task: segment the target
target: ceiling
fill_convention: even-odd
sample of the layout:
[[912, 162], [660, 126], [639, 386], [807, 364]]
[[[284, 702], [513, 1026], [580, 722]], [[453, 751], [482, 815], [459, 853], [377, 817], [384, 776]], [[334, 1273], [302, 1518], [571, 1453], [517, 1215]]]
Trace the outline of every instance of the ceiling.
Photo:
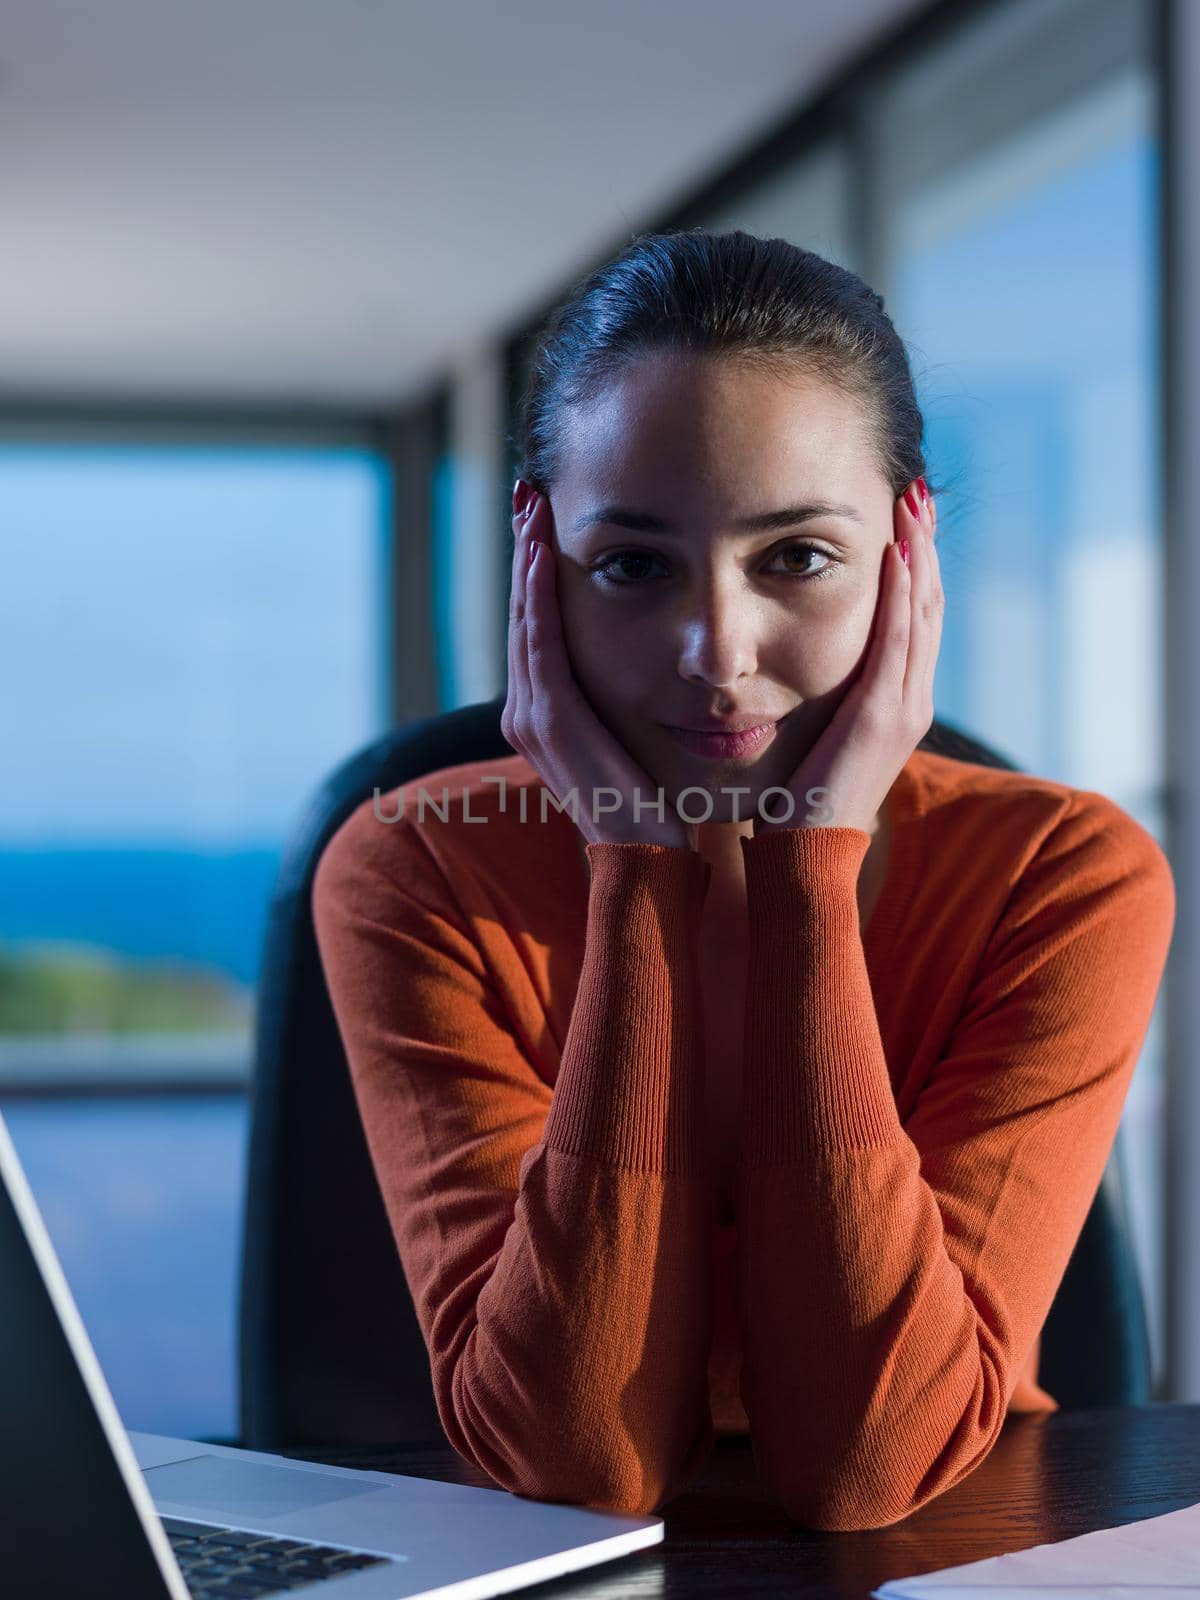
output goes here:
[[920, 0], [368, 0], [4, 0], [0, 8], [0, 403], [164, 404], [364, 410], [401, 402], [478, 345], [534, 311], [594, 258], [656, 220], [816, 89], [882, 31], [925, 7]]

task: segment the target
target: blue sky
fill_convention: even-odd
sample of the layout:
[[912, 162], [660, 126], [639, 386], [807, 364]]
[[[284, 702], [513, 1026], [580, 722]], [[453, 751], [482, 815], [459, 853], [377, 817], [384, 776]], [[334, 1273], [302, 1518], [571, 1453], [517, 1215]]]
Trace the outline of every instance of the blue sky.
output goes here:
[[312, 786], [387, 721], [384, 701], [387, 477], [382, 465], [364, 451], [0, 446], [0, 523], [5, 582], [0, 587], [0, 671], [11, 692], [0, 698], [0, 735], [10, 781], [0, 787], [0, 840], [9, 843], [237, 843], [279, 841]]

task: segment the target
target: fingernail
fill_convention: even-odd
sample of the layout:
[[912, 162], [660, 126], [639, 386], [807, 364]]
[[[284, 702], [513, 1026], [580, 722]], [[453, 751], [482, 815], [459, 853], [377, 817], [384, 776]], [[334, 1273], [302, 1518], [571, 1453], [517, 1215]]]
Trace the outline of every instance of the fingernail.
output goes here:
[[910, 488], [905, 490], [904, 497], [906, 503], [914, 518], [919, 520], [920, 514], [920, 510], [916, 495], [913, 490]]
[[924, 477], [922, 476], [917, 479], [917, 486], [923, 503], [927, 506], [929, 503], [929, 492]]
[[900, 554], [907, 568], [910, 564], [910, 547], [908, 537], [902, 537], [899, 541]]

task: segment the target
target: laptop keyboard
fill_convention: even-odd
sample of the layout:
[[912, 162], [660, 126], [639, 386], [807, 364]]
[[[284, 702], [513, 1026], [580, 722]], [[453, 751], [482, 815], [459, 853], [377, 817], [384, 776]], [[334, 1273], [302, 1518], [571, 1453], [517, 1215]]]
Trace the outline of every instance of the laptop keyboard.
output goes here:
[[243, 1600], [293, 1590], [386, 1562], [387, 1558], [339, 1547], [247, 1532], [165, 1516], [160, 1516], [193, 1600]]

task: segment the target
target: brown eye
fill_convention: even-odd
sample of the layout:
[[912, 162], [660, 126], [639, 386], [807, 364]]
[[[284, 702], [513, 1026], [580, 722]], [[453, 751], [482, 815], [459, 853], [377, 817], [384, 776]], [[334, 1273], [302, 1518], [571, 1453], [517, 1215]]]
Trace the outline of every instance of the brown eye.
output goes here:
[[805, 581], [818, 579], [827, 575], [834, 570], [834, 560], [818, 547], [808, 543], [795, 543], [778, 552], [781, 558], [796, 555], [802, 558], [816, 556], [828, 564], [815, 570], [796, 571], [789, 568], [785, 570], [783, 575]]
[[[591, 567], [605, 585], [613, 588], [643, 586], [655, 577], [646, 568], [661, 560], [655, 553], [634, 548], [614, 552]], [[805, 570], [796, 570], [789, 566], [774, 573], [804, 582], [814, 582], [836, 569], [837, 560], [815, 545], [805, 542], [796, 542], [778, 552], [776, 559], [795, 557], [810, 563]], [[811, 565], [813, 556], [827, 564], [814, 570]]]
[[633, 549], [615, 552], [590, 569], [600, 575], [601, 581], [612, 587], [631, 587], [645, 580], [644, 570], [635, 570], [632, 575], [626, 570], [623, 576], [615, 577], [611, 575], [613, 569], [627, 569], [631, 565], [636, 569], [657, 559], [652, 553]]

